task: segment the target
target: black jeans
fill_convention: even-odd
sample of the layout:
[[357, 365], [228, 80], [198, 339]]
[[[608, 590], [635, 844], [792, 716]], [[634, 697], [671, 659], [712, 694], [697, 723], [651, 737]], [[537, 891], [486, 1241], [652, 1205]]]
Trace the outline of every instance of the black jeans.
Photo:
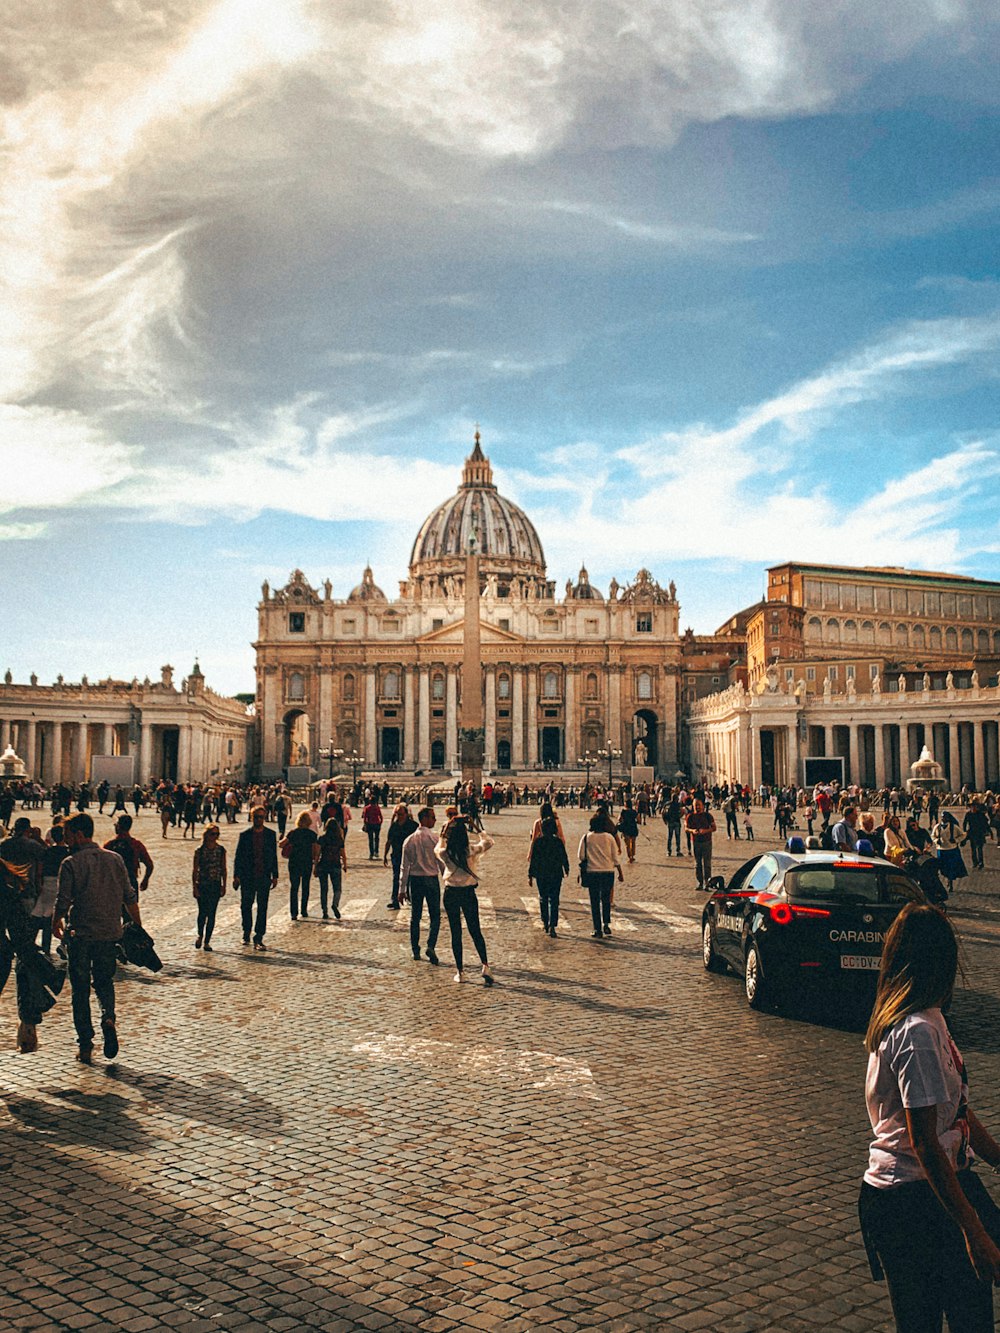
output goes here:
[[554, 928], [558, 925], [560, 896], [562, 875], [543, 875], [536, 877], [536, 885], [538, 891], [542, 923], [545, 929]]
[[290, 886], [290, 913], [293, 918], [301, 914], [306, 915], [308, 907], [312, 869], [311, 863], [300, 865], [290, 862], [289, 866]]
[[[240, 887], [242, 928], [244, 939], [249, 939], [253, 930], [253, 939], [260, 942], [266, 932], [268, 904], [271, 885], [269, 879], [257, 883], [241, 881]], [[254, 906], [256, 902], [256, 926], [254, 930]]]
[[374, 826], [366, 829], [369, 845], [369, 859], [376, 859], [379, 853], [379, 847], [381, 826]]
[[93, 1025], [90, 998], [92, 986], [100, 1007], [102, 1021], [115, 1022], [115, 999], [114, 978], [116, 970], [118, 945], [112, 941], [90, 941], [71, 936], [67, 939], [68, 973], [71, 986], [73, 1019], [79, 1045], [83, 1048], [92, 1046], [95, 1030]]
[[414, 955], [419, 955], [420, 945], [420, 925], [424, 903], [426, 903], [429, 921], [427, 948], [433, 952], [438, 938], [441, 919], [440, 884], [437, 876], [417, 876], [411, 874], [409, 878], [410, 908], [410, 936], [411, 948]]
[[328, 909], [330, 905], [329, 894], [330, 887], [332, 886], [332, 907], [335, 914], [339, 914], [339, 909], [342, 890], [342, 868], [338, 866], [334, 868], [316, 870], [319, 884], [321, 911], [324, 918], [328, 917]]
[[712, 860], [712, 844], [711, 837], [694, 838], [695, 871], [699, 886], [706, 885], [711, 876]]
[[[881, 1190], [862, 1182], [858, 1205], [861, 1228], [874, 1274], [880, 1266], [887, 1283], [898, 1333], [941, 1333], [943, 1316], [947, 1316], [950, 1333], [994, 1333], [992, 1283], [978, 1280], [968, 1256], [960, 1228], [951, 1220], [926, 1181], [919, 1181]], [[1000, 1242], [1000, 1211], [972, 1169], [958, 1172], [959, 1183], [994, 1242]]]
[[970, 838], [969, 841], [973, 868], [984, 868], [984, 850], [985, 842], [982, 840]]
[[602, 927], [610, 927], [611, 915], [611, 898], [615, 877], [614, 872], [588, 872], [586, 878], [590, 901], [594, 931], [602, 934]]
[[[392, 871], [392, 887], [391, 900], [394, 905], [398, 905], [400, 898], [400, 889], [399, 880], [401, 865], [401, 848], [399, 854], [390, 854], [390, 859]], [[411, 875], [411, 884], [414, 877]]]
[[444, 893], [444, 909], [448, 919], [451, 939], [451, 945], [457, 969], [461, 972], [463, 964], [462, 920], [463, 914], [473, 944], [483, 965], [488, 963], [486, 946], [480, 925], [478, 901], [474, 886], [449, 886]]
[[215, 884], [199, 885], [198, 895], [197, 932], [198, 937], [203, 939], [205, 945], [209, 944], [214, 930], [217, 910], [221, 895], [221, 885]]
[[671, 855], [671, 847], [674, 846], [677, 856], [681, 855], [681, 826], [679, 822], [670, 821], [666, 823], [667, 837], [667, 855]]
[[738, 841], [740, 837], [738, 827], [736, 814], [732, 813], [726, 812], [726, 827], [727, 837], [731, 835]]

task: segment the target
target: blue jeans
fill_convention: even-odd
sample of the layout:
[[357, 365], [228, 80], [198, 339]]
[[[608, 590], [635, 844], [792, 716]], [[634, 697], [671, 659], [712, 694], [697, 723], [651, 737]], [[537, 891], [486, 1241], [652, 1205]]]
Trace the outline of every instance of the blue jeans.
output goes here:
[[83, 1048], [92, 1046], [95, 1030], [93, 1025], [90, 998], [92, 986], [100, 1007], [102, 1021], [115, 1022], [115, 997], [114, 980], [117, 964], [118, 943], [113, 941], [92, 941], [72, 936], [67, 940], [68, 972], [71, 986], [73, 1019], [79, 1045]]
[[671, 855], [671, 847], [674, 846], [677, 855], [681, 855], [681, 827], [680, 822], [666, 822], [667, 838], [667, 855]]

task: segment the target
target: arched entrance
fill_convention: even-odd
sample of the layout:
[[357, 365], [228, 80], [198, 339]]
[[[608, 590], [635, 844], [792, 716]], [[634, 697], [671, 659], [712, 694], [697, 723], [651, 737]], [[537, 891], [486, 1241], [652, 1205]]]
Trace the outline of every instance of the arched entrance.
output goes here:
[[500, 740], [497, 744], [497, 766], [498, 770], [509, 770], [511, 766], [511, 745], [509, 741], [505, 740]]
[[382, 728], [381, 737], [381, 761], [383, 766], [389, 768], [398, 766], [401, 752], [400, 743], [400, 731], [398, 727], [387, 726]]
[[632, 747], [631, 764], [652, 767], [655, 772], [658, 768], [658, 747], [657, 743], [658, 721], [655, 713], [648, 709], [641, 709], [634, 714], [632, 725]]
[[434, 769], [443, 769], [445, 760], [445, 746], [443, 740], [437, 739], [431, 743], [431, 767]]
[[309, 717], [303, 710], [289, 710], [283, 719], [284, 735], [282, 762], [282, 767], [310, 765], [311, 761], [309, 742]]

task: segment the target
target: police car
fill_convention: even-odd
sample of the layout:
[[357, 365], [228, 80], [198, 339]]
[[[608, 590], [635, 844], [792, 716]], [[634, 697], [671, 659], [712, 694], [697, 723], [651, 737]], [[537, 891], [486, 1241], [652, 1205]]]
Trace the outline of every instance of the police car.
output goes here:
[[816, 988], [857, 1002], [873, 998], [885, 933], [902, 907], [911, 900], [925, 901], [920, 888], [904, 871], [879, 857], [848, 853], [775, 851], [754, 857], [738, 869], [727, 886], [721, 877], [712, 878], [702, 920], [703, 963], [707, 970], [721, 972], [729, 968], [744, 978], [745, 995], [750, 1007], [758, 1009]]

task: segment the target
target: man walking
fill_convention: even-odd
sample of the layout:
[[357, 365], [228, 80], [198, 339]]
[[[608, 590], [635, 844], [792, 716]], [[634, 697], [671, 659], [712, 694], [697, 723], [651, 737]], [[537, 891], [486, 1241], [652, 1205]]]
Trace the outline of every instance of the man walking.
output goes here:
[[695, 798], [693, 811], [686, 816], [686, 830], [691, 840], [699, 889], [708, 890], [708, 882], [711, 876], [712, 852], [712, 836], [717, 829], [713, 816], [707, 811], [703, 800]]
[[[104, 844], [104, 849], [118, 854], [123, 860], [131, 883], [138, 893], [146, 890], [154, 867], [152, 859], [145, 845], [130, 834], [133, 823], [131, 815], [123, 814], [117, 820], [115, 826], [115, 837]], [[141, 883], [139, 879], [139, 866], [144, 867]]]
[[423, 907], [426, 901], [429, 921], [426, 955], [431, 964], [438, 965], [438, 959], [435, 949], [440, 927], [441, 912], [440, 907], [441, 898], [439, 877], [440, 864], [434, 852], [437, 840], [432, 831], [435, 823], [435, 813], [432, 807], [426, 805], [418, 813], [418, 828], [403, 841], [400, 865], [399, 883], [402, 892], [409, 891], [411, 911], [410, 920], [410, 943], [414, 961], [420, 961], [420, 925]]
[[[266, 810], [258, 804], [251, 812], [251, 826], [240, 834], [234, 859], [233, 888], [240, 893], [241, 913], [244, 945], [250, 945], [252, 930], [254, 950], [266, 951], [263, 937], [266, 932], [269, 895], [278, 882], [277, 838], [274, 830], [265, 827]], [[254, 906], [256, 902], [256, 921], [254, 921]]]
[[114, 980], [118, 944], [123, 935], [123, 909], [137, 924], [141, 923], [137, 897], [121, 857], [98, 846], [93, 840], [94, 826], [92, 816], [79, 812], [64, 823], [64, 837], [71, 854], [61, 863], [52, 932], [61, 938], [66, 921], [68, 925], [67, 955], [74, 1024], [78, 1043], [77, 1059], [83, 1064], [91, 1064], [94, 1034], [90, 998], [92, 986], [100, 1007], [104, 1056], [114, 1060], [119, 1050], [116, 1017]]

